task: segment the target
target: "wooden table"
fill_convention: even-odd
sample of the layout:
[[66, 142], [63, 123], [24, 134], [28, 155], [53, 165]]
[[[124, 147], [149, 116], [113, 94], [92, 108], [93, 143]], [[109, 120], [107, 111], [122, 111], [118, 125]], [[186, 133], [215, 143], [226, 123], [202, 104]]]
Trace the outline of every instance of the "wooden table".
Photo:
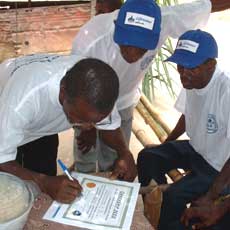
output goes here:
[[[42, 219], [43, 216], [52, 203], [52, 199], [47, 195], [43, 193], [41, 193], [36, 199], [30, 213], [26, 224], [24, 228], [24, 230], [83, 230], [83, 228], [80, 228], [72, 226], [65, 225], [58, 223]], [[152, 226], [149, 223], [143, 214], [143, 205], [142, 200], [140, 195], [139, 195], [135, 210], [131, 227], [131, 230], [154, 230]]]

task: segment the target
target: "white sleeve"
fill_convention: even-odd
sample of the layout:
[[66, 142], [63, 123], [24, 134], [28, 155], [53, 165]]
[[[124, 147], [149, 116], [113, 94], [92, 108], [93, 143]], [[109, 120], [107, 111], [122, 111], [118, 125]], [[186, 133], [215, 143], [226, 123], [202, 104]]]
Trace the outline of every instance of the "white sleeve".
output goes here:
[[117, 105], [115, 105], [112, 111], [109, 116], [108, 116], [100, 122], [99, 121], [96, 125], [96, 128], [100, 130], [114, 130], [120, 127], [121, 123], [121, 118], [116, 106]]
[[14, 160], [16, 159], [17, 149], [17, 148], [22, 142], [24, 138], [24, 135], [23, 128], [25, 124], [25, 120], [21, 117], [18, 114], [14, 109], [9, 106], [5, 105], [0, 105], [0, 112], [1, 116], [0, 125], [0, 163], [3, 163]]
[[173, 6], [166, 6], [161, 8], [162, 16], [162, 32], [165, 36], [169, 36], [175, 38], [177, 38], [182, 34], [188, 30], [196, 29], [204, 27], [208, 21], [212, 6], [210, 0], [198, 0], [191, 3], [186, 3]]
[[183, 87], [176, 101], [174, 106], [177, 110], [178, 111], [182, 113], [183, 114], [185, 114], [185, 110], [186, 98], [186, 91]]
[[114, 19], [116, 19], [118, 12], [118, 10], [115, 11], [110, 13], [98, 15], [89, 20], [86, 24], [81, 27], [74, 39], [72, 45], [72, 54], [76, 54], [86, 56], [90, 48], [91, 50], [97, 42], [99, 40], [104, 36], [111, 30], [111, 26], [114, 22]]
[[0, 96], [1, 94], [3, 89], [9, 79], [11, 75], [11, 71], [12, 71], [14, 66], [13, 63], [13, 61], [16, 59], [9, 59], [5, 61], [0, 64]]

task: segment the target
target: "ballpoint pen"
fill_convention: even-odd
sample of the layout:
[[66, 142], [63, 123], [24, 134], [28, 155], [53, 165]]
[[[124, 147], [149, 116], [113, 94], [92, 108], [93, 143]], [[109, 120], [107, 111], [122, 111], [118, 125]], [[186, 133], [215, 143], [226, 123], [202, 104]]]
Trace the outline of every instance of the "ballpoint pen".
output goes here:
[[63, 162], [59, 159], [58, 158], [58, 163], [63, 171], [71, 181], [74, 181], [73, 177], [71, 176], [68, 170], [68, 169]]
[[[68, 169], [63, 162], [59, 159], [58, 158], [58, 163], [63, 171], [71, 181], [74, 181], [73, 177], [71, 176], [68, 170]], [[78, 199], [80, 199], [82, 196], [82, 192], [80, 192], [79, 195]]]

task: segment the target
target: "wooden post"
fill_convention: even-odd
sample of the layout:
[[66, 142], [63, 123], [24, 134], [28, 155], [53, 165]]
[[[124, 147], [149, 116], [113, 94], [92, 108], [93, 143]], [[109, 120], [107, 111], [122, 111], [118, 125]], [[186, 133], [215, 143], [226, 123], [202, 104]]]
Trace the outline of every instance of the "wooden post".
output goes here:
[[[168, 134], [171, 132], [169, 128], [156, 112], [154, 110], [152, 105], [145, 96], [142, 95], [141, 99], [136, 107], [137, 111], [138, 111], [145, 121], [152, 129], [155, 133], [161, 143], [166, 139]], [[132, 130], [134, 134], [140, 142], [144, 147], [150, 144], [154, 144], [152, 140], [151, 141], [151, 136], [146, 134], [145, 132], [135, 120], [133, 122]], [[170, 170], [167, 174], [174, 182], [180, 180], [183, 176], [183, 175], [179, 170], [175, 169], [172, 170]]]
[[142, 94], [141, 99], [140, 99], [142, 103], [148, 111], [151, 116], [158, 122], [168, 135], [171, 132], [170, 128], [168, 126], [161, 118], [158, 113], [154, 110], [153, 106], [148, 99], [144, 94]]

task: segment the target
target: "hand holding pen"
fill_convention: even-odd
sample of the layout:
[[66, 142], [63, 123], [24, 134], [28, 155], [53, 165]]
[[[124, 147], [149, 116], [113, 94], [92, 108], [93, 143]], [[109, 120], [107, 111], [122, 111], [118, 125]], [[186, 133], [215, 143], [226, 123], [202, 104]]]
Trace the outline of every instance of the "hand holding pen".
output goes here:
[[78, 181], [74, 178], [69, 175], [70, 177], [69, 178], [65, 171], [66, 175], [54, 176], [44, 176], [43, 181], [43, 188], [42, 190], [48, 194], [55, 200], [62, 203], [70, 203], [80, 196], [82, 191], [82, 188]]
[[71, 181], [74, 181], [73, 177], [71, 176], [68, 170], [68, 169], [63, 162], [59, 159], [58, 158], [58, 163], [62, 170], [67, 176]]

